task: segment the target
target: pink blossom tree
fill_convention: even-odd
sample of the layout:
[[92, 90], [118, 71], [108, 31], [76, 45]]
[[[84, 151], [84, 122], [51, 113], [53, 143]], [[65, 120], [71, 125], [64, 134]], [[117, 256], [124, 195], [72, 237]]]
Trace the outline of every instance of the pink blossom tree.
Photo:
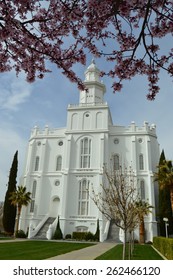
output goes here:
[[14, 69], [18, 73], [23, 70], [26, 74], [28, 82], [33, 82], [36, 77], [43, 78], [46, 72], [50, 70], [46, 63], [47, 60], [55, 64], [72, 82], [77, 82], [79, 89], [84, 87], [81, 80], [75, 73], [73, 69], [74, 64], [78, 63], [85, 64], [87, 54], [89, 53], [96, 57], [103, 58], [110, 63], [111, 69], [102, 72], [102, 75], [107, 75], [113, 78], [113, 82], [112, 86], [114, 91], [121, 91], [123, 80], [130, 79], [136, 75], [146, 75], [148, 79], [149, 90], [147, 95], [148, 99], [153, 100], [159, 91], [158, 83], [160, 71], [163, 68], [172, 78], [173, 74], [173, 51], [172, 44], [165, 49], [160, 47], [163, 40], [167, 37], [171, 36], [173, 32], [173, 1], [161, 0], [60, 0], [0, 0], [0, 71], [5, 72]]

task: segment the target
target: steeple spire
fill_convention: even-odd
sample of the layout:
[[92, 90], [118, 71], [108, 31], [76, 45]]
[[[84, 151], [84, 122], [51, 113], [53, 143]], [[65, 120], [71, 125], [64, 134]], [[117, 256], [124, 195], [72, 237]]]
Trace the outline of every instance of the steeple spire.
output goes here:
[[85, 72], [85, 78], [84, 83], [86, 87], [89, 90], [85, 91], [81, 91], [80, 94], [80, 103], [85, 103], [89, 104], [102, 103], [104, 102], [104, 98], [103, 97], [106, 90], [105, 85], [101, 82], [100, 77], [100, 71], [97, 67], [94, 59], [92, 59], [92, 61]]
[[100, 82], [100, 71], [97, 67], [94, 59], [93, 58], [91, 63], [85, 72], [85, 81], [96, 81]]

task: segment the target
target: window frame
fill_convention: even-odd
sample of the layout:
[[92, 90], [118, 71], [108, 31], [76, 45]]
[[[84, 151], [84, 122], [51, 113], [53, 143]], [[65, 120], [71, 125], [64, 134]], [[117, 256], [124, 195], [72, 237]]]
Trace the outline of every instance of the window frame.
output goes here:
[[85, 137], [81, 140], [80, 155], [80, 168], [90, 168], [91, 166], [91, 144], [92, 142], [90, 138], [86, 137]]
[[139, 155], [139, 170], [144, 170], [144, 157], [142, 153]]
[[56, 159], [56, 171], [61, 171], [62, 169], [62, 156], [60, 155], [58, 155]]
[[145, 201], [145, 196], [146, 198], [145, 191], [145, 182], [142, 178], [142, 180], [140, 180], [140, 197], [142, 201]]
[[113, 169], [116, 170], [120, 170], [120, 158], [119, 154], [114, 154], [113, 157]]
[[39, 156], [36, 156], [35, 161], [34, 171], [38, 171], [39, 170], [40, 158]]
[[30, 213], [34, 213], [35, 205], [36, 190], [37, 188], [37, 182], [35, 179], [33, 182], [31, 196], [30, 211]]
[[78, 202], [78, 215], [81, 216], [88, 216], [89, 210], [89, 186], [90, 182], [86, 179], [84, 179], [79, 182]]

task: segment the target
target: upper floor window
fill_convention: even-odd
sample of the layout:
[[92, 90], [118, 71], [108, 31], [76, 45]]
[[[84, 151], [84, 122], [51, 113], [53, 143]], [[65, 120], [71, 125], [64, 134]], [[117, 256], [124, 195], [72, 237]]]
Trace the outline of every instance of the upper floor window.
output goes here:
[[35, 166], [34, 170], [37, 171], [39, 170], [39, 163], [40, 159], [38, 155], [37, 157], [36, 155]]
[[140, 170], [144, 170], [144, 161], [143, 154], [140, 154], [139, 157], [139, 168]]
[[78, 211], [78, 215], [88, 215], [89, 201], [89, 180], [88, 182], [85, 178], [84, 180], [80, 181], [79, 186], [79, 196]]
[[141, 180], [140, 183], [140, 196], [141, 200], [145, 200], [145, 184], [144, 180]]
[[31, 199], [30, 208], [30, 212], [33, 213], [34, 212], [35, 202], [36, 190], [37, 184], [37, 182], [38, 181], [34, 180], [32, 188]]
[[115, 170], [119, 170], [120, 168], [120, 158], [118, 154], [114, 154], [116, 155], [113, 155], [113, 169]]
[[90, 168], [91, 152], [91, 139], [87, 138], [85, 138], [81, 140], [81, 160], [80, 167], [83, 168]]
[[35, 199], [36, 193], [37, 182], [38, 181], [34, 180], [32, 189], [31, 198], [34, 199]]
[[56, 171], [60, 171], [62, 168], [62, 156], [58, 156], [57, 158], [56, 165]]

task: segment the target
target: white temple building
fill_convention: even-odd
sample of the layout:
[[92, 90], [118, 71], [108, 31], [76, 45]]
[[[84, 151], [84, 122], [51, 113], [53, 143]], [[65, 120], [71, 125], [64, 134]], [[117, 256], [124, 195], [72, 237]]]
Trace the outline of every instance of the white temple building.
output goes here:
[[[91, 64], [86, 70], [84, 83], [89, 91], [80, 91], [79, 96], [79, 104], [69, 105], [67, 109], [67, 124], [65, 128], [50, 129], [47, 125], [44, 130], [40, 130], [37, 126], [33, 129], [29, 141], [24, 172], [21, 180], [21, 184], [27, 187], [27, 191], [31, 192], [32, 201], [28, 206], [23, 208], [20, 224], [20, 228], [26, 232], [29, 228], [29, 238], [39, 235], [40, 229], [47, 225], [45, 236], [50, 240], [57, 224], [57, 216], [59, 216], [60, 226], [64, 237], [68, 234], [78, 231], [89, 231], [95, 234], [98, 218], [100, 229], [100, 241], [106, 240], [110, 231], [111, 222], [106, 220], [104, 216], [100, 213], [90, 196], [93, 185], [97, 193], [100, 190], [103, 178], [103, 165], [110, 162], [113, 158], [115, 169], [118, 169], [120, 165], [124, 164], [127, 166], [131, 165], [137, 178], [138, 186], [141, 199], [148, 201], [153, 206], [155, 206], [155, 189], [153, 176], [159, 161], [160, 154], [155, 125], [150, 125], [145, 121], [142, 127], [137, 127], [133, 121], [128, 127], [113, 124], [110, 110], [108, 104], [104, 101], [104, 97], [106, 90], [105, 86], [100, 79], [100, 72], [93, 60]], [[153, 236], [157, 236], [157, 226], [155, 214], [156, 208], [145, 219], [146, 234], [145, 241], [152, 241]], [[123, 232], [118, 230], [118, 236], [121, 241], [123, 237]], [[138, 239], [138, 228], [135, 233]]]

